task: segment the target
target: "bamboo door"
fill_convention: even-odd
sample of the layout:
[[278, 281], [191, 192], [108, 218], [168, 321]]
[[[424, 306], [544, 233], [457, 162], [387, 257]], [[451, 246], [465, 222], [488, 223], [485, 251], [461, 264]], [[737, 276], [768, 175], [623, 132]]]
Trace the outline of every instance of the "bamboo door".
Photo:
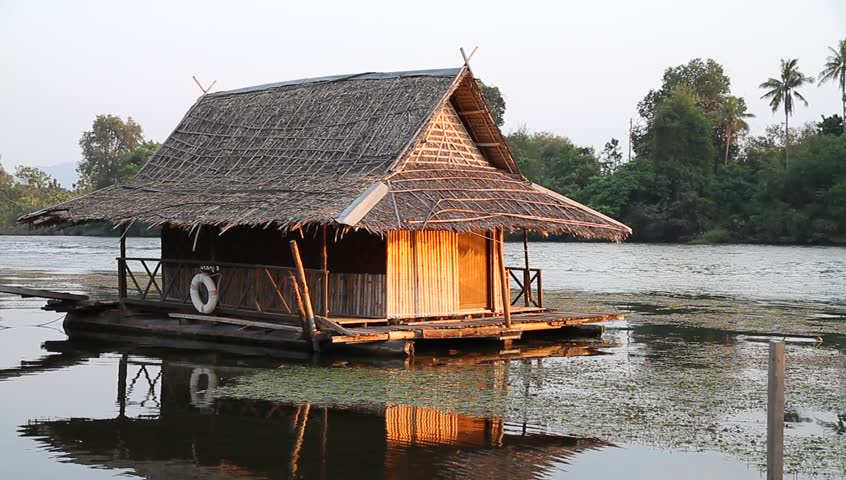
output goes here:
[[472, 233], [458, 234], [458, 264], [459, 286], [459, 310], [466, 310], [489, 309], [490, 280], [489, 275], [488, 242], [484, 235]]

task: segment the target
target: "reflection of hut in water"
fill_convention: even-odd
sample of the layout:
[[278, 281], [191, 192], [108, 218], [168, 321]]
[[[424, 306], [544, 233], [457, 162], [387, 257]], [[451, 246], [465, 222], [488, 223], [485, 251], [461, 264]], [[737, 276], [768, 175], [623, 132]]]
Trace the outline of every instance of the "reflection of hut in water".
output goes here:
[[[164, 322], [130, 315], [69, 315], [68, 322], [83, 326], [253, 342], [276, 339], [279, 343], [310, 345], [295, 334], [285, 339], [283, 324], [310, 329], [310, 319], [298, 319], [297, 290], [310, 299], [317, 322], [316, 339], [327, 345], [404, 340], [480, 337], [511, 340], [528, 331], [557, 330], [569, 325], [613, 319], [619, 315], [552, 311], [543, 304], [542, 271], [529, 265], [528, 248], [518, 267], [503, 265], [504, 232], [558, 233], [586, 239], [621, 241], [632, 232], [628, 227], [585, 206], [531, 182], [523, 176], [491, 114], [471, 70], [467, 68], [364, 74], [291, 81], [202, 96], [134, 179], [22, 217], [19, 221], [36, 226], [65, 225], [102, 221], [125, 227], [137, 222], [161, 226], [161, 258], [128, 258], [123, 237], [118, 262], [119, 304], [135, 312], [159, 312]], [[300, 256], [288, 248], [290, 240], [297, 240], [305, 270], [296, 269]]]
[[[206, 475], [224, 478], [329, 478], [354, 476], [360, 478], [419, 478], [458, 477], [486, 471], [515, 478], [538, 478], [579, 452], [608, 445], [600, 440], [528, 433], [507, 424], [500, 418], [475, 418], [422, 407], [403, 405], [366, 406], [346, 409], [331, 409], [258, 400], [220, 399], [208, 403], [201, 393], [247, 372], [241, 368], [181, 364], [164, 361], [158, 366], [148, 361], [138, 362], [124, 356], [119, 367], [118, 389], [121, 412], [116, 418], [33, 421], [21, 427], [21, 432], [61, 453], [63, 460], [99, 468], [131, 469], [133, 473], [152, 479], [193, 478]], [[150, 404], [139, 410], [139, 399], [156, 398], [159, 405], [157, 415], [150, 413]], [[463, 459], [473, 460], [463, 468]], [[145, 414], [132, 416], [134, 410]]]

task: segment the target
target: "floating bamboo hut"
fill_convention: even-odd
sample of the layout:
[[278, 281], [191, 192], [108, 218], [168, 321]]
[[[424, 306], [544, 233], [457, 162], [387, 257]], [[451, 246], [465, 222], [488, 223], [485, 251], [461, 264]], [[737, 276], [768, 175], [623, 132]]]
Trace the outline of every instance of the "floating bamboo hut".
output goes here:
[[[505, 265], [503, 251], [506, 232], [564, 234], [583, 239], [621, 241], [632, 232], [627, 226], [523, 177], [468, 65], [454, 69], [344, 75], [282, 82], [204, 95], [197, 100], [164, 143], [134, 179], [19, 218], [20, 222], [38, 227], [60, 227], [91, 222], [110, 222], [123, 231], [118, 259], [118, 315], [88, 301], [55, 300], [56, 309], [72, 310], [65, 327], [126, 328], [161, 334], [191, 335], [256, 342], [278, 337], [320, 348], [327, 345], [476, 337], [516, 340], [526, 331], [555, 330], [569, 325], [620, 318], [616, 315], [577, 314], [550, 310], [544, 305], [541, 270], [531, 267], [526, 244], [522, 265]], [[160, 258], [127, 257], [125, 230], [135, 223], [161, 228]]]

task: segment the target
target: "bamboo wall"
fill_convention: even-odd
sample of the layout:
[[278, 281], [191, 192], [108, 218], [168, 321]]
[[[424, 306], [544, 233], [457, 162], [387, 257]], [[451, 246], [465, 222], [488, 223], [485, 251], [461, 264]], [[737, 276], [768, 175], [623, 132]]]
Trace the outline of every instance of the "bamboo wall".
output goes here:
[[495, 241], [492, 241], [491, 245], [492, 278], [492, 282], [494, 310], [498, 312], [501, 312], [503, 308], [502, 301], [499, 261], [500, 256], [499, 253], [503, 248], [504, 236], [501, 231], [497, 233], [489, 233]]
[[[422, 231], [418, 232], [397, 231], [388, 233], [387, 256], [386, 313], [388, 318], [409, 318], [460, 314], [458, 252], [458, 233], [442, 231]], [[498, 276], [498, 263], [494, 263], [491, 270], [494, 274], [490, 285], [492, 289], [491, 295], [498, 310], [502, 307]], [[491, 251], [492, 262], [496, 262], [496, 248], [501, 248], [501, 243], [495, 242]]]
[[387, 275], [389, 280], [386, 287], [387, 295], [387, 317], [394, 318], [432, 316], [454, 313], [458, 311], [457, 250], [457, 238], [454, 232], [428, 231], [414, 232], [398, 231], [389, 233]]

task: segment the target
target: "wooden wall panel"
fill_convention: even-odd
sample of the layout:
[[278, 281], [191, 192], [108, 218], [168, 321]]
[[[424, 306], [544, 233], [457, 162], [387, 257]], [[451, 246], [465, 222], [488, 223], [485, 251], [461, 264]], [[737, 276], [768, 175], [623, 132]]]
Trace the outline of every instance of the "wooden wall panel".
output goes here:
[[[259, 268], [247, 268], [223, 266], [212, 277], [219, 291], [219, 307], [238, 308], [246, 310], [297, 315], [296, 302], [292, 284], [288, 275], [289, 270], [279, 270]], [[188, 301], [191, 280], [200, 270], [198, 265], [184, 265], [180, 268], [172, 264], [165, 263], [162, 291], [168, 292], [167, 300], [179, 302]], [[323, 308], [323, 272], [314, 270], [305, 270], [314, 311], [320, 313]]]
[[370, 318], [386, 318], [386, 312], [386, 275], [376, 274], [330, 273], [329, 304], [330, 317], [345, 317], [343, 316]]

